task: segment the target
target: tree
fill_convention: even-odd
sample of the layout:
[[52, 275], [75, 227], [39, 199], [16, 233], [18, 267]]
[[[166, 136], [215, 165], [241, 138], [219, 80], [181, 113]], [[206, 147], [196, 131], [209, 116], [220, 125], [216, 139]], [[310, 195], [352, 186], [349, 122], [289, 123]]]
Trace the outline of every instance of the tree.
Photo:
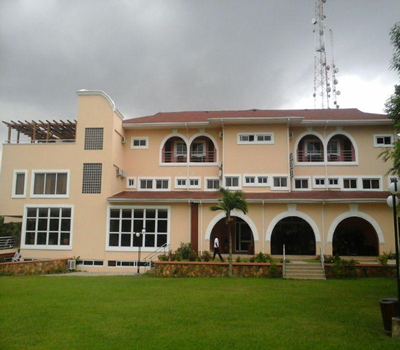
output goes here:
[[232, 192], [227, 189], [221, 188], [220, 189], [222, 196], [219, 200], [217, 205], [209, 207], [211, 211], [225, 211], [225, 220], [228, 227], [229, 241], [229, 277], [232, 277], [232, 237], [231, 226], [230, 224], [232, 220], [231, 215], [233, 210], [240, 211], [247, 215], [248, 209], [246, 200], [242, 191], [238, 191]]
[[[395, 90], [393, 95], [386, 101], [384, 110], [388, 117], [392, 119], [394, 123], [394, 127], [397, 134], [400, 130], [400, 85], [395, 85]], [[400, 22], [397, 22], [392, 28], [390, 32], [390, 40], [394, 50], [393, 56], [390, 63], [390, 68], [396, 71], [400, 75]], [[400, 176], [400, 143], [398, 140], [394, 145], [393, 149], [388, 149], [382, 152], [379, 156], [386, 162], [390, 160], [394, 163], [389, 170], [387, 174], [391, 174]]]
[[12, 236], [19, 237], [21, 229], [20, 230], [20, 226], [21, 225], [12, 223], [6, 224], [4, 222], [4, 217], [0, 216], [0, 237]]

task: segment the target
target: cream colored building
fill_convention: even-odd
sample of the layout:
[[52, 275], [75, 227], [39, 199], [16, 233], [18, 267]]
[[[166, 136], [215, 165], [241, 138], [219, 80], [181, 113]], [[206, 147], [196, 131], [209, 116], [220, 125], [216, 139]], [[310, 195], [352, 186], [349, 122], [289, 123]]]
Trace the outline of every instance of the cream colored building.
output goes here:
[[125, 120], [109, 96], [100, 91], [79, 90], [77, 120], [56, 124], [48, 122], [26, 125], [22, 123], [9, 124], [9, 136], [3, 147], [2, 171], [0, 181], [0, 215], [22, 218], [21, 252], [25, 259], [51, 258], [79, 256], [86, 270], [133, 269], [138, 259], [138, 244], [144, 258], [153, 252], [179, 248], [180, 242], [190, 242], [197, 251], [212, 250], [211, 243], [215, 236], [220, 238], [222, 252], [227, 250], [227, 230], [222, 213], [209, 211], [209, 207], [218, 201], [220, 186], [243, 190], [249, 204], [249, 215], [234, 213], [234, 253], [243, 255], [261, 252], [280, 256], [284, 245], [288, 255], [316, 256], [320, 254], [375, 257], [384, 252], [394, 251], [392, 210], [387, 206], [388, 186], [393, 177], [385, 176], [390, 165], [377, 158], [379, 153], [394, 142], [392, 123], [385, 115], [364, 113], [356, 109], [322, 110], [264, 110], [158, 113], [152, 116]]

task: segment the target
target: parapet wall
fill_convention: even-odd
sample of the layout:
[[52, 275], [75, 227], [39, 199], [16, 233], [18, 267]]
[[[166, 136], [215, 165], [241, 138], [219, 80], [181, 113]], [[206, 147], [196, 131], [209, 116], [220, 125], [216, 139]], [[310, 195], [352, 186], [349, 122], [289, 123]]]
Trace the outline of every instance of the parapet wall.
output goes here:
[[67, 271], [67, 263], [68, 259], [56, 259], [52, 260], [44, 260], [24, 261], [18, 262], [0, 263], [0, 275], [36, 275], [43, 274], [62, 273]]

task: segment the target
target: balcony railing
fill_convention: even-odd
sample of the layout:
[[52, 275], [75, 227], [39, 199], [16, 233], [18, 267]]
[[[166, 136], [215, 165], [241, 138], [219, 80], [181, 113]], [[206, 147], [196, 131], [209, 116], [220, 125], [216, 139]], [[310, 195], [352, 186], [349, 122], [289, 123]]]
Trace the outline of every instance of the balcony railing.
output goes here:
[[354, 162], [355, 160], [355, 151], [353, 150], [342, 150], [340, 153], [336, 154], [337, 153], [333, 154], [328, 153], [328, 162]]
[[17, 237], [11, 236], [6, 236], [4, 237], [0, 237], [0, 250], [3, 250], [15, 248], [19, 246], [19, 240]]
[[298, 162], [323, 162], [324, 160], [324, 152], [322, 151], [315, 151], [311, 152], [307, 151], [299, 150], [297, 152], [297, 158]]
[[215, 151], [201, 152], [195, 151], [191, 151], [190, 158], [190, 162], [199, 163], [212, 163], [216, 161], [216, 153]]
[[[190, 162], [195, 163], [212, 163], [216, 162], [216, 151], [200, 152], [193, 152], [193, 150], [190, 154]], [[180, 154], [173, 151], [163, 151], [162, 156], [162, 162], [165, 163], [186, 163], [187, 161], [187, 155]]]
[[51, 139], [47, 140], [7, 140], [3, 143], [6, 144], [22, 144], [26, 145], [33, 144], [62, 144], [67, 143], [69, 144], [74, 143], [77, 141], [74, 139], [61, 139], [53, 140], [55, 139]]

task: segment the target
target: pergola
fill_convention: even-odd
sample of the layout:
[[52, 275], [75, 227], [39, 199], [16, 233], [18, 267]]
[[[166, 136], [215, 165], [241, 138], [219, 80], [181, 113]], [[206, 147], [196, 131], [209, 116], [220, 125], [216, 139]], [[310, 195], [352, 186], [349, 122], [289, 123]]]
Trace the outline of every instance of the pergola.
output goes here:
[[[7, 143], [20, 143], [20, 135], [22, 134], [31, 138], [31, 143], [64, 142], [74, 142], [76, 137], [76, 128], [77, 122], [76, 120], [72, 121], [68, 120], [66, 122], [61, 120], [59, 121], [48, 121], [44, 122], [39, 120], [39, 122], [32, 121], [32, 122], [27, 121], [23, 122], [18, 120], [18, 122], [13, 121], [9, 122], [4, 121], [2, 122], [8, 126], [8, 136]], [[16, 140], [11, 140], [12, 130], [17, 130], [17, 136]]]

